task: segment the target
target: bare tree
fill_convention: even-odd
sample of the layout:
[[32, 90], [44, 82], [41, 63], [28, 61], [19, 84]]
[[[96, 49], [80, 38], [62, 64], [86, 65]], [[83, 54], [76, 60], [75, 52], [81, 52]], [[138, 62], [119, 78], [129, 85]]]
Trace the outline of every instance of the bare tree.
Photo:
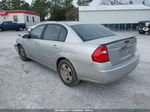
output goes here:
[[132, 2], [134, 1], [130, 0], [127, 2], [124, 1], [124, 2], [121, 0], [101, 0], [101, 3], [99, 4], [104, 5], [132, 5], [134, 3]]
[[[142, 3], [144, 5], [150, 7], [150, 2], [147, 0], [143, 0]], [[146, 1], [147, 1], [147, 2], [146, 3]]]
[[145, 0], [143, 0], [142, 3], [143, 5], [147, 5], [145, 3]]
[[121, 0], [101, 0], [101, 3], [99, 4], [104, 5], [118, 5], [122, 4]]
[[134, 3], [132, 2], [134, 1], [130, 0], [129, 3], [131, 5]]
[[89, 6], [89, 2], [90, 3], [94, 0], [77, 0], [77, 4], [80, 6]]

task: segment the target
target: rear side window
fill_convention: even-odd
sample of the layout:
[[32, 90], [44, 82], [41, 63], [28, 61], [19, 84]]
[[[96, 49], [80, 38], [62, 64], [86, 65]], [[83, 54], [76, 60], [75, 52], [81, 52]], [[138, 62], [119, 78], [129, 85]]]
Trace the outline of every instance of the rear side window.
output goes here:
[[66, 38], [67, 34], [67, 29], [63, 27], [62, 27], [58, 40], [59, 41], [64, 42]]
[[9, 25], [7, 24], [12, 24], [14, 22], [8, 21], [6, 22], [5, 22], [2, 24]]
[[98, 24], [80, 24], [76, 25], [72, 25], [71, 27], [79, 36], [83, 41], [87, 41], [97, 39], [111, 36], [115, 36], [115, 34], [108, 29]]
[[44, 40], [48, 40], [57, 41], [58, 39], [58, 37], [60, 33], [62, 27], [59, 25], [48, 25], [45, 31], [43, 38]]

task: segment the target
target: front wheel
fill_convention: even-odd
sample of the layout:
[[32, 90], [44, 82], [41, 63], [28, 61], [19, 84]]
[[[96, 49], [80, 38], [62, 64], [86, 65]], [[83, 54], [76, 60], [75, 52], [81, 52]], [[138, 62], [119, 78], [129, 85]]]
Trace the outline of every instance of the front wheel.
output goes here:
[[139, 31], [138, 30], [139, 34], [145, 34], [145, 31], [141, 31], [143, 30]]
[[74, 86], [78, 84], [79, 83], [79, 79], [78, 78], [75, 70], [73, 66], [68, 60], [64, 59], [65, 60], [61, 60], [58, 65], [58, 72], [61, 79], [64, 84], [71, 87], [72, 86]]
[[19, 45], [18, 48], [19, 53], [20, 57], [23, 61], [28, 61], [30, 59], [28, 58], [27, 58], [24, 48], [23, 49], [22, 45]]

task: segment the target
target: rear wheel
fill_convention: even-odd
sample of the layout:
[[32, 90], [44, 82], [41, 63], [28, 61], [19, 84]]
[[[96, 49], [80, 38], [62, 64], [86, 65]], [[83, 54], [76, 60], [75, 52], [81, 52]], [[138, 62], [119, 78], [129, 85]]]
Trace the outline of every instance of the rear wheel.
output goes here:
[[139, 34], [145, 34], [145, 31], [141, 31], [143, 30], [139, 31]]
[[64, 59], [65, 60], [61, 60], [58, 65], [58, 69], [59, 75], [63, 83], [68, 86], [74, 86], [78, 84], [79, 82], [79, 80], [76, 74], [76, 72], [73, 66], [68, 60]]
[[24, 48], [23, 49], [22, 45], [19, 45], [18, 47], [20, 58], [24, 61], [28, 61], [30, 59], [28, 58], [27, 58]]
[[0, 29], [0, 33], [2, 31], [1, 27]]

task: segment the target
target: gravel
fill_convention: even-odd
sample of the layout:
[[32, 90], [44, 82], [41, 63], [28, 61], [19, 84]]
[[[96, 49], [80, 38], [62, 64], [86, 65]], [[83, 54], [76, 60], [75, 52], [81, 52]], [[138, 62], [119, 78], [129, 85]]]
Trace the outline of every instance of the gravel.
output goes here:
[[121, 35], [136, 35], [138, 39], [138, 47], [140, 54], [140, 61], [138, 67], [131, 73], [126, 77], [119, 81], [112, 84], [106, 85], [99, 84], [88, 82], [81, 82], [78, 86], [71, 88], [64, 85], [61, 81], [57, 73], [48, 68], [43, 66], [38, 63], [31, 61], [27, 62], [23, 62], [19, 57], [17, 53], [14, 48], [15, 41], [19, 33], [25, 33], [23, 32], [8, 31], [6, 32], [0, 32], [0, 109], [7, 109], [5, 108], [14, 109], [58, 109], [150, 109], [150, 35], [140, 35], [136, 32], [115, 32]]

